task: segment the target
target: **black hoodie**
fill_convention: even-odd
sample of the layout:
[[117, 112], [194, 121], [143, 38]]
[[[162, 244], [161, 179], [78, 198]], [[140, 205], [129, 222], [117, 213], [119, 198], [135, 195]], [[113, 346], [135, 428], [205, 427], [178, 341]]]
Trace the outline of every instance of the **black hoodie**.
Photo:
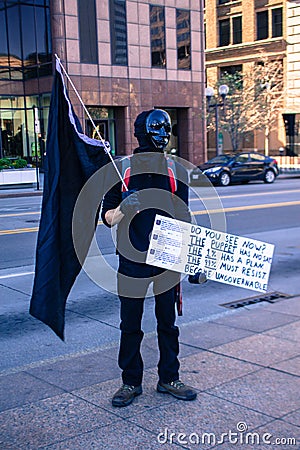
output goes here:
[[[177, 191], [172, 195], [167, 161], [163, 152], [155, 148], [145, 135], [144, 125], [147, 115], [152, 111], [145, 111], [138, 116], [135, 125], [135, 135], [141, 145], [133, 151], [130, 161], [131, 172], [128, 190], [139, 191], [139, 198], [141, 205], [141, 211], [133, 217], [124, 217], [118, 225], [117, 238], [117, 252], [126, 258], [138, 262], [145, 262], [156, 213], [166, 216], [190, 222], [190, 215], [188, 205], [188, 179], [187, 172], [181, 164], [176, 163]], [[122, 200], [121, 182], [117, 182], [104, 197], [101, 216], [104, 223], [109, 226], [105, 219], [105, 215], [107, 211], [118, 207]], [[121, 163], [119, 163], [120, 171], [122, 174]]]

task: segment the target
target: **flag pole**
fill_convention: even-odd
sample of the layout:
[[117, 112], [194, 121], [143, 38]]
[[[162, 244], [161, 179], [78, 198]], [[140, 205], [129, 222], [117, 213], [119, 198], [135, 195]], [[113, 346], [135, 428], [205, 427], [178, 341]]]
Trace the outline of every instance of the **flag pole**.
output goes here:
[[119, 177], [125, 190], [128, 191], [128, 188], [111, 154], [104, 140], [94, 122], [90, 114], [78, 92], [75, 86], [65, 69], [60, 60], [60, 59], [56, 53], [55, 52], [55, 57], [57, 61], [62, 69], [66, 77], [70, 83], [82, 106], [84, 110], [92, 124], [92, 125], [104, 147]]

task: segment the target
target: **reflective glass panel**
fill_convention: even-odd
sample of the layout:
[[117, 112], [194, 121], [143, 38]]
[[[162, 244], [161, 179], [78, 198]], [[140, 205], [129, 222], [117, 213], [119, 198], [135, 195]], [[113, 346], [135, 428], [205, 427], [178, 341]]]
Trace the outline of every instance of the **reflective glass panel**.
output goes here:
[[97, 34], [96, 15], [96, 11], [95, 0], [78, 0], [78, 11], [79, 31], [80, 41], [79, 39], [80, 49], [80, 60], [82, 63], [97, 64], [98, 62], [98, 49]]
[[4, 2], [0, 2], [0, 28], [1, 32], [0, 45], [0, 79], [8, 79], [9, 77], [9, 68], [8, 70], [9, 63], [8, 54], [7, 39], [7, 35], [6, 22], [5, 17]]
[[10, 55], [12, 64], [15, 65], [15, 64], [20, 65], [21, 61], [22, 54], [21, 50], [20, 31], [20, 27], [19, 8], [17, 4], [15, 4], [7, 8], [8, 34]]
[[47, 62], [48, 60], [47, 56], [48, 51], [47, 46], [48, 48], [47, 35], [47, 29], [45, 19], [45, 10], [42, 8], [37, 8], [35, 9], [36, 17], [37, 40], [37, 48], [38, 62], [40, 63]]
[[112, 64], [117, 65], [128, 65], [127, 44], [127, 30], [126, 7], [126, 2], [123, 0], [110, 0], [110, 20], [111, 42], [111, 50]]
[[37, 65], [36, 54], [36, 47], [35, 28], [34, 13], [34, 9], [32, 6], [22, 5], [21, 8], [21, 16], [22, 32], [23, 54], [23, 61], [25, 66], [32, 65]]
[[152, 66], [161, 67], [166, 67], [166, 56], [165, 33], [165, 16], [164, 7], [154, 5], [150, 5], [150, 27], [151, 49], [151, 54]]
[[177, 53], [178, 69], [184, 69], [191, 70], [191, 43], [190, 20], [190, 12], [186, 10], [176, 9], [176, 23], [177, 45]]
[[38, 75], [43, 76], [48, 75], [52, 73], [52, 66], [51, 43], [51, 35], [50, 24], [49, 9], [39, 8], [35, 8], [36, 20], [37, 46], [37, 57], [39, 66], [38, 71]]
[[0, 28], [1, 32], [0, 47], [0, 65], [5, 65], [2, 63], [8, 64], [7, 57], [8, 53], [7, 42], [7, 34], [5, 16], [4, 3], [0, 1]]

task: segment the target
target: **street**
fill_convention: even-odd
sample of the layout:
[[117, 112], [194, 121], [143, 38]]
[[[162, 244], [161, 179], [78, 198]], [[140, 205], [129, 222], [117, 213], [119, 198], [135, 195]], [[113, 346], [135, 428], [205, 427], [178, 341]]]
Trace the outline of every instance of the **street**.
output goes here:
[[[119, 339], [119, 308], [118, 299], [114, 293], [114, 279], [106, 277], [106, 267], [97, 266], [96, 270], [100, 277], [96, 284], [82, 271], [77, 280], [68, 299], [66, 319], [66, 343], [61, 342], [50, 329], [29, 315], [28, 310], [33, 278], [35, 248], [41, 201], [41, 196], [0, 199], [0, 231], [1, 249], [0, 272], [0, 299], [2, 356], [1, 361], [1, 373], [9, 373], [22, 367], [35, 366], [47, 361], [69, 357], [75, 354], [91, 353], [102, 348], [109, 348]], [[274, 184], [268, 185], [260, 182], [226, 187], [217, 187], [204, 195], [201, 187], [191, 187], [190, 206], [198, 223], [204, 226], [213, 228], [275, 244], [275, 253], [267, 292], [279, 291], [285, 294], [295, 295], [300, 293], [300, 247], [299, 243], [300, 219], [300, 177], [279, 177]], [[201, 286], [191, 285], [183, 279], [184, 314], [177, 321], [183, 328], [186, 323], [205, 321], [232, 313], [221, 304], [256, 296], [257, 292], [210, 281]], [[97, 229], [97, 242], [107, 264], [115, 270], [117, 262], [110, 230], [100, 223]], [[143, 328], [146, 333], [154, 333], [156, 328], [153, 310], [153, 300], [150, 296], [146, 300]], [[214, 212], [207, 214], [206, 209]]]

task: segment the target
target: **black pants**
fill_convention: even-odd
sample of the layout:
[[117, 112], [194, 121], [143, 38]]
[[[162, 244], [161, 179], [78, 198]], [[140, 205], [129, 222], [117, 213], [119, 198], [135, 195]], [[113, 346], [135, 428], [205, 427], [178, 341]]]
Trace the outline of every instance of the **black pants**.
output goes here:
[[176, 291], [175, 285], [179, 282], [179, 274], [143, 264], [132, 262], [120, 256], [118, 276], [118, 286], [121, 309], [120, 315], [121, 319], [121, 337], [119, 353], [119, 365], [122, 371], [123, 383], [135, 386], [142, 384], [143, 370], [143, 361], [140, 352], [140, 348], [144, 333], [141, 329], [141, 324], [144, 306], [144, 299], [149, 285], [153, 280], [153, 288], [155, 299], [155, 311], [157, 322], [158, 343], [160, 354], [158, 365], [158, 372], [159, 380], [165, 383], [179, 379], [179, 363], [178, 359], [179, 347], [178, 339], [179, 331], [175, 323], [175, 313]]

